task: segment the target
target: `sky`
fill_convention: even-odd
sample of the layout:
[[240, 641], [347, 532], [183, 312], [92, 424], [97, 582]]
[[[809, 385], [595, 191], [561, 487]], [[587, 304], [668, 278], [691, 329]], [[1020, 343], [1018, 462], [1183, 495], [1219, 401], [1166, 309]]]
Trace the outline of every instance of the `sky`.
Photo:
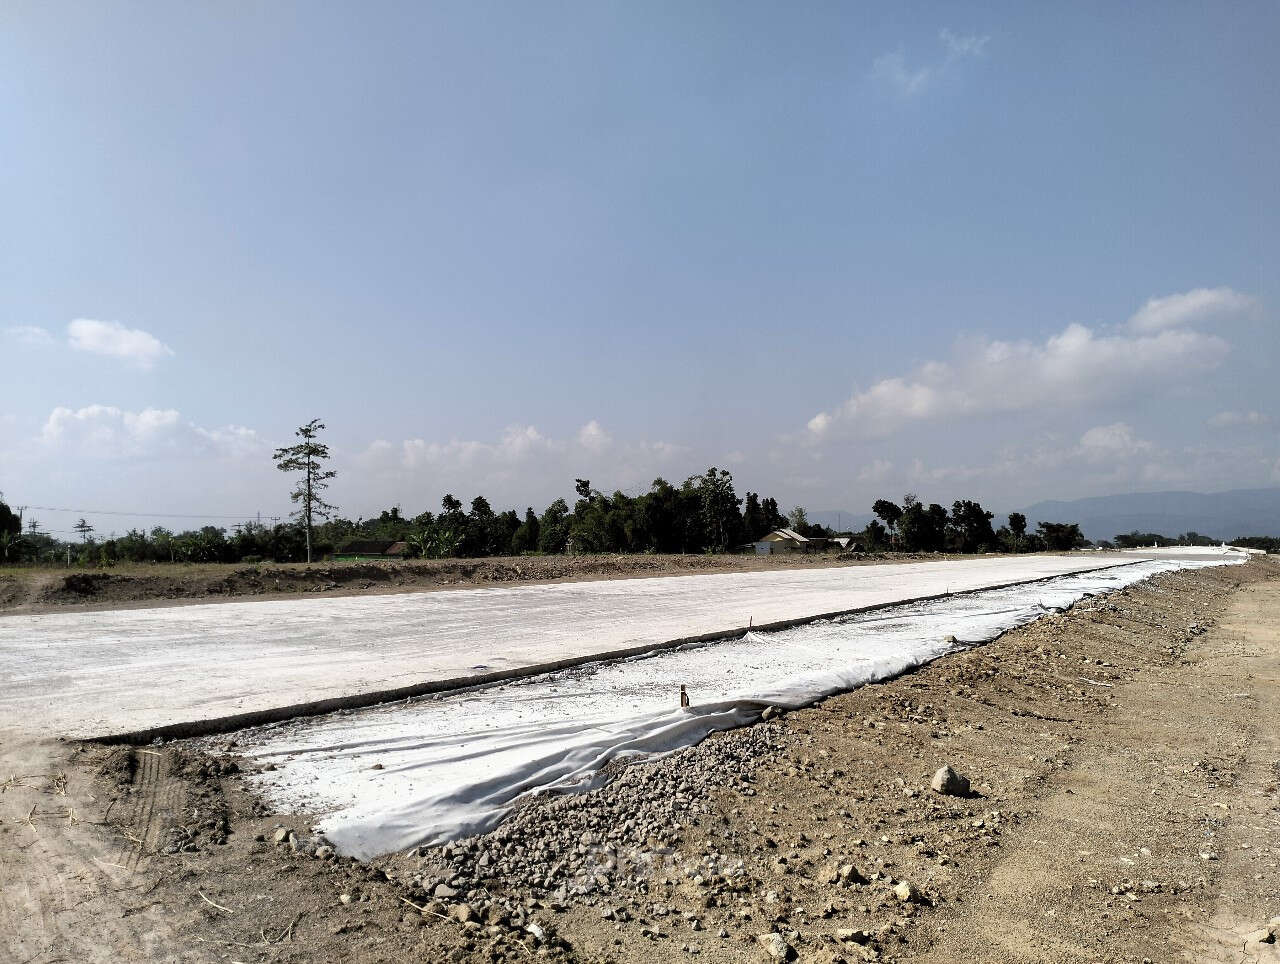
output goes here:
[[972, 497], [1003, 511], [1044, 499], [1166, 489], [1216, 490], [1279, 485], [1280, 235], [1280, 8], [1273, 3], [1202, 4], [728, 3], [5, 3], [0, 24], [0, 493], [62, 531], [84, 514], [103, 531], [287, 516], [289, 482], [270, 461], [301, 423], [322, 418], [338, 474], [328, 495], [346, 517], [437, 508], [444, 492], [521, 510], [572, 494], [574, 478], [637, 494], [658, 476], [677, 482], [712, 465], [732, 471], [738, 487], [816, 510], [866, 511], [874, 499], [913, 491], [929, 502]]

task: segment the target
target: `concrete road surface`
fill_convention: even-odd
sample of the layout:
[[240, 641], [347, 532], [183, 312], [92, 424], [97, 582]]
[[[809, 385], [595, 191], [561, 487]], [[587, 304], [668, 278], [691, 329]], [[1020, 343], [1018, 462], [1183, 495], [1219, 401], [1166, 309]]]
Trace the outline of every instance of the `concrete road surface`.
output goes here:
[[74, 612], [0, 617], [0, 728], [35, 735], [98, 736], [439, 680], [499, 672], [768, 623], [1114, 565], [1145, 557], [1127, 554], [1079, 553], [1057, 556], [985, 557], [966, 560], [615, 580], [373, 596], [227, 603], [100, 612]]

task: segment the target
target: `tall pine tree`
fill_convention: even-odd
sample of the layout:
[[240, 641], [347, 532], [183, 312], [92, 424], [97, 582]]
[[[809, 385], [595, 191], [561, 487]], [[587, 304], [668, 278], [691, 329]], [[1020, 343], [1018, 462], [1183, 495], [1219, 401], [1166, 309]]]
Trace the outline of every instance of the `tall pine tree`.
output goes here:
[[273, 455], [277, 468], [284, 472], [300, 474], [297, 485], [290, 495], [291, 501], [301, 506], [293, 514], [303, 525], [306, 538], [306, 559], [309, 564], [312, 560], [312, 531], [315, 518], [328, 519], [337, 508], [325, 502], [320, 494], [328, 487], [328, 481], [337, 475], [336, 471], [323, 468], [330, 457], [328, 446], [318, 440], [319, 434], [326, 426], [316, 418], [297, 429], [296, 435], [302, 440], [295, 445], [277, 449]]

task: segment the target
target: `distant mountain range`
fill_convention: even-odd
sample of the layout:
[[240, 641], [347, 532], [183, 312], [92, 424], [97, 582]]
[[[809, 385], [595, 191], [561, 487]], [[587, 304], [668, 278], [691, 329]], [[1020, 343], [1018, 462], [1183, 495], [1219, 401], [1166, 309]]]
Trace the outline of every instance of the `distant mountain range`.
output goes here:
[[[1092, 540], [1113, 539], [1116, 534], [1134, 531], [1158, 533], [1172, 538], [1191, 530], [1216, 539], [1228, 540], [1241, 536], [1257, 535], [1280, 537], [1280, 487], [1207, 493], [1175, 491], [1121, 494], [1064, 501], [1043, 501], [1021, 510], [1027, 517], [1032, 530], [1038, 522], [1078, 522], [1086, 537]], [[874, 517], [869, 513], [855, 513], [839, 510], [821, 510], [808, 513], [810, 521], [842, 530], [860, 530]], [[994, 510], [997, 514], [992, 524], [997, 528], [1007, 522], [1007, 513]]]
[[1111, 539], [1117, 534], [1134, 531], [1158, 533], [1172, 538], [1190, 530], [1219, 540], [1251, 535], [1280, 536], [1280, 488], [1234, 490], [1215, 493], [1172, 491], [1103, 496], [1066, 501], [1043, 501], [1023, 509], [1030, 527], [1041, 521], [1078, 522], [1087, 539]]

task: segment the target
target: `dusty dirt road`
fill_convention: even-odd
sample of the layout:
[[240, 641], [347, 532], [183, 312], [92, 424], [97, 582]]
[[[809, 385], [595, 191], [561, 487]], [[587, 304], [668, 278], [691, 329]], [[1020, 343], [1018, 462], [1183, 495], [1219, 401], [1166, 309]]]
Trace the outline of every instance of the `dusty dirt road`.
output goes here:
[[[924, 940], [923, 959], [942, 961], [979, 946], [991, 961], [1173, 960], [1224, 961], [1280, 960], [1276, 945], [1251, 941], [1280, 910], [1280, 582], [1273, 580], [1247, 587], [1230, 599], [1225, 615], [1208, 636], [1195, 637], [1176, 663], [1155, 666], [1114, 687], [1107, 719], [1082, 740], [1068, 766], [1045, 777], [1042, 796], [1014, 836], [1010, 836], [972, 894], [937, 915]], [[1072, 742], [1083, 736], [1078, 730], [1061, 734]]]
[[[869, 686], [648, 764], [626, 768], [612, 784], [585, 796], [535, 801], [493, 833], [455, 846], [361, 864], [334, 858], [294, 820], [286, 828], [243, 789], [229, 737], [218, 760], [194, 756], [181, 743], [133, 750], [65, 746], [45, 754], [37, 771], [10, 770], [32, 747], [0, 742], [0, 959], [25, 962], [134, 960], [233, 961], [575, 960], [608, 961], [700, 960], [1277, 961], [1277, 945], [1258, 940], [1280, 910], [1280, 565], [1262, 562], [1169, 576], [1082, 605], [887, 683]], [[973, 780], [974, 796], [945, 796], [929, 789], [929, 776], [945, 762]]]

